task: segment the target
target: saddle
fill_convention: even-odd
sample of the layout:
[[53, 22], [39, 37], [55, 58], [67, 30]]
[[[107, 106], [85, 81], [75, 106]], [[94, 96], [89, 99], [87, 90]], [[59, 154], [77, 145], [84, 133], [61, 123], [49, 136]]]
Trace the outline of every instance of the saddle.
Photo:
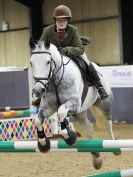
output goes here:
[[92, 86], [93, 84], [90, 78], [89, 72], [90, 74], [89, 69], [87, 63], [83, 60], [81, 56], [68, 56], [72, 59], [71, 60], [75, 61], [74, 62], [78, 67], [81, 73], [82, 77], [84, 81], [85, 84], [86, 82], [88, 86]]
[[[90, 78], [91, 78], [90, 75], [91, 77], [90, 69], [89, 71], [88, 65], [82, 58], [81, 56], [69, 56], [75, 63], [78, 67], [81, 73], [82, 77], [84, 81], [84, 83], [86, 83], [89, 85], [87, 86], [92, 86], [93, 84]], [[82, 43], [84, 46], [87, 45], [91, 44], [92, 39], [90, 37], [84, 36], [80, 36], [80, 38], [82, 42]]]
[[83, 79], [84, 85], [83, 91], [81, 99], [82, 102], [81, 103], [82, 106], [84, 102], [88, 91], [89, 87], [93, 85], [93, 84], [90, 79], [89, 74], [90, 73], [89, 70], [87, 63], [80, 57], [82, 56], [68, 56], [72, 59], [70, 60], [73, 60], [78, 67], [81, 73]]

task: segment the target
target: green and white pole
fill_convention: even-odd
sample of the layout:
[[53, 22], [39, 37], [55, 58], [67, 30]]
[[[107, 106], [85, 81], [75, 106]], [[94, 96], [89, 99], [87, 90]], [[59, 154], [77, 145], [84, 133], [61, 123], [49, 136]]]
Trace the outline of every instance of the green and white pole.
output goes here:
[[[79, 149], [86, 148], [122, 148], [133, 148], [133, 140], [77, 140], [75, 144], [72, 146], [68, 146], [70, 145], [66, 144], [64, 140], [61, 140], [57, 141], [51, 141], [51, 148], [54, 149], [60, 149], [75, 148]], [[1, 141], [0, 144], [0, 149], [4, 147], [5, 149], [16, 148], [20, 148], [20, 147], [24, 148], [26, 147], [30, 149], [31, 148], [37, 148], [37, 141], [14, 141], [16, 142], [10, 141]]]
[[[60, 140], [61, 141], [51, 141], [51, 151], [55, 151], [78, 152], [133, 152], [133, 148], [112, 148], [106, 147], [108, 148], [103, 147], [83, 146], [85, 140], [81, 140], [76, 141], [78, 142], [73, 146], [68, 146], [64, 141]], [[16, 142], [10, 141], [0, 141], [0, 152], [38, 152], [38, 142], [36, 141], [14, 141]], [[88, 140], [91, 141], [93, 144], [92, 140]], [[78, 143], [79, 143], [78, 145], [76, 144]], [[82, 141], [83, 141], [83, 145], [82, 142]]]
[[[115, 149], [111, 148], [113, 149], [109, 149], [101, 148], [102, 149], [96, 148], [98, 149], [94, 148], [95, 149], [91, 148], [87, 148], [89, 149], [84, 148], [80, 149], [72, 148], [68, 148], [70, 149], [50, 149], [51, 152], [55, 151], [58, 152], [80, 152], [78, 153], [83, 152], [81, 153], [90, 152], [133, 152], [133, 149], [129, 149], [131, 148], [124, 150], [126, 149], [120, 150], [122, 149]], [[38, 148], [36, 149], [23, 148], [15, 149], [11, 149], [7, 148], [9, 149], [0, 149], [0, 153], [5, 152], [10, 152], [8, 153], [13, 152], [40, 152]]]
[[133, 169], [124, 169], [126, 170], [121, 170], [113, 172], [104, 173], [93, 175], [85, 176], [88, 177], [133, 177]]
[[[133, 148], [133, 139], [129, 139], [124, 140], [77, 140], [75, 144], [74, 146], [73, 144], [73, 148]], [[53, 147], [54, 146], [55, 146], [59, 148], [70, 148], [69, 144], [68, 146], [64, 141], [54, 141]]]

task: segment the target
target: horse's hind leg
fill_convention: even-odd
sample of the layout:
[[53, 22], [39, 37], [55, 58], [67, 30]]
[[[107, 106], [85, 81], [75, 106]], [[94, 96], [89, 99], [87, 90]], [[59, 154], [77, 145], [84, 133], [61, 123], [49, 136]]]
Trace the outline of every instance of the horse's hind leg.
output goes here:
[[107, 99], [100, 101], [97, 102], [93, 105], [99, 108], [97, 109], [100, 109], [102, 112], [105, 118], [106, 123], [109, 133], [111, 139], [115, 140], [116, 139], [113, 132], [112, 123], [112, 98], [108, 97]]
[[[102, 111], [106, 119], [107, 129], [108, 127], [109, 134], [112, 140], [118, 139], [114, 136], [112, 122], [112, 100], [109, 98], [108, 98], [102, 101], [97, 102], [95, 105], [96, 106]], [[115, 155], [117, 155], [121, 154], [121, 152], [114, 152]]]
[[[92, 123], [88, 120], [87, 115], [87, 111], [85, 111], [83, 112], [78, 114], [73, 117], [76, 117], [77, 118], [80, 125], [81, 128], [82, 126], [82, 130], [85, 136], [89, 139], [93, 139], [93, 127]], [[98, 152], [91, 152], [93, 160], [93, 165], [95, 169], [100, 169], [102, 166], [102, 160], [100, 156], [100, 153]]]

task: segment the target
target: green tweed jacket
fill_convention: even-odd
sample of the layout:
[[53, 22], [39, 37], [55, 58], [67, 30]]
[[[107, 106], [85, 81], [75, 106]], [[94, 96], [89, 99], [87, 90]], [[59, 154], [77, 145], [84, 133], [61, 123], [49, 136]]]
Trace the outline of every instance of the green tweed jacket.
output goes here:
[[64, 36], [63, 40], [61, 40], [59, 39], [57, 31], [54, 24], [53, 24], [49, 26], [45, 28], [44, 27], [43, 33], [40, 39], [40, 41], [44, 41], [47, 40], [51, 43], [54, 44], [57, 48], [62, 47], [66, 47], [68, 51], [68, 55], [82, 55], [84, 52], [84, 48], [82, 42], [80, 38], [80, 34], [79, 36], [77, 27], [72, 25], [68, 24], [67, 28], [65, 32], [65, 36]]

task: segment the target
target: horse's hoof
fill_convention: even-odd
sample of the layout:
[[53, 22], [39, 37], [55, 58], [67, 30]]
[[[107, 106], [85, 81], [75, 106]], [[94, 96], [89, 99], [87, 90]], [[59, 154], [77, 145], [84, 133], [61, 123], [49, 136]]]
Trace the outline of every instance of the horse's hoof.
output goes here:
[[71, 145], [75, 144], [76, 140], [77, 140], [77, 136], [75, 132], [70, 130], [68, 133], [69, 138], [63, 140], [69, 145]]
[[[120, 153], [122, 152], [113, 152], [113, 154], [117, 156], [122, 154]], [[117, 140], [116, 136], [115, 139], [116, 140]]]
[[93, 167], [97, 170], [99, 170], [102, 166], [102, 161], [101, 157], [96, 157], [98, 158], [93, 158]]
[[38, 140], [38, 149], [41, 151], [39, 152], [44, 152], [45, 153], [49, 152], [51, 147], [50, 144], [50, 140], [47, 138], [45, 139], [46, 143], [45, 145], [41, 145], [41, 144]]
[[113, 154], [117, 156], [122, 154], [120, 153], [122, 152], [113, 152]]

